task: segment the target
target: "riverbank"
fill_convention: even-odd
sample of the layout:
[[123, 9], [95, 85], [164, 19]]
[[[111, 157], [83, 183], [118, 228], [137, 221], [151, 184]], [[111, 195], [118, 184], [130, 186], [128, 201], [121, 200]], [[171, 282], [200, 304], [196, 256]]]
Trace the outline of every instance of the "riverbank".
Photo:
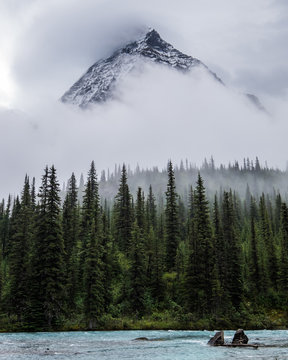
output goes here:
[[14, 318], [2, 317], [0, 320], [0, 332], [47, 331], [78, 331], [97, 330], [101, 331], [138, 330], [207, 330], [213, 331], [216, 329], [232, 329], [243, 328], [249, 330], [261, 330], [265, 329], [274, 330], [284, 330], [288, 329], [288, 316], [287, 312], [274, 310], [266, 313], [250, 314], [236, 313], [228, 319], [225, 317], [213, 316], [205, 318], [198, 318], [192, 314], [174, 314], [172, 315], [167, 312], [159, 313], [154, 313], [148, 316], [143, 316], [141, 319], [128, 317], [115, 318], [110, 315], [103, 316], [95, 328], [89, 329], [86, 324], [81, 315], [71, 317], [71, 319], [66, 319], [53, 328], [47, 329], [33, 329], [27, 324], [19, 323]]

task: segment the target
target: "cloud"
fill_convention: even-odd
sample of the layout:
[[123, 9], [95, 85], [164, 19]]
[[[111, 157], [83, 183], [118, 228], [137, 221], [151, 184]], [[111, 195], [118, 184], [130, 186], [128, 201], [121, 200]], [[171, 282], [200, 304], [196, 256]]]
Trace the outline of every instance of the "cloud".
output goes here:
[[[287, 32], [287, 23], [283, 9], [285, 2], [268, 0], [243, 1], [215, 0], [182, 0], [180, 4], [171, 0], [136, 2], [132, 0], [52, 0], [44, 2], [39, 0], [21, 1], [5, 0], [0, 5], [0, 27], [2, 35], [0, 42], [0, 65], [4, 63], [5, 75], [0, 84], [0, 104], [9, 102], [12, 107], [22, 109], [15, 112], [0, 111], [1, 137], [0, 160], [3, 165], [1, 194], [5, 197], [8, 192], [19, 192], [26, 172], [39, 179], [45, 165], [54, 163], [62, 180], [66, 180], [74, 170], [79, 177], [81, 172], [86, 173], [90, 162], [93, 158], [99, 170], [124, 162], [142, 166], [165, 165], [168, 157], [177, 162], [185, 158], [200, 164], [204, 158], [213, 155], [218, 163], [258, 157], [274, 166], [285, 167], [287, 156], [279, 146], [284, 143], [287, 132], [287, 50], [284, 46]], [[116, 100], [84, 112], [57, 102], [61, 95], [98, 59], [109, 55], [116, 48], [135, 38], [146, 25], [157, 29], [163, 38], [180, 50], [203, 61], [227, 83], [228, 88], [221, 86], [202, 73], [197, 71], [188, 76], [156, 66], [147, 66], [142, 73], [132, 74], [121, 83]], [[240, 90], [244, 92], [255, 92], [271, 113], [271, 117], [259, 112], [239, 94]]]
[[[123, 0], [119, 2], [112, 0], [52, 0], [48, 2], [28, 0], [21, 2], [21, 6], [16, 6], [18, 2], [6, 0], [8, 10], [13, 27], [8, 33], [17, 33], [17, 40], [13, 42], [12, 70], [11, 75], [18, 87], [18, 92], [15, 96], [15, 104], [23, 106], [34, 101], [37, 95], [54, 97], [59, 96], [91, 65], [100, 58], [108, 56], [116, 48], [134, 38], [141, 28], [148, 26], [155, 27], [163, 37], [184, 52], [199, 58], [213, 69], [217, 70], [227, 84], [236, 88], [240, 85], [246, 92], [258, 91], [260, 95], [264, 93], [276, 94], [285, 91], [287, 84], [276, 78], [271, 86], [271, 74], [277, 72], [279, 67], [287, 71], [287, 47], [283, 46], [287, 37], [287, 20], [282, 12], [283, 2], [279, 4], [271, 0], [236, 1], [220, 0], [216, 3], [211, 0], [198, 1], [184, 0], [179, 4], [172, 0], [144, 1]], [[241, 79], [242, 74], [247, 81], [248, 73], [253, 73], [257, 86]]]
[[272, 164], [285, 165], [286, 158], [281, 147], [272, 152], [267, 145], [273, 134], [282, 129], [277, 141], [283, 138], [288, 126], [278, 123], [259, 111], [242, 96], [219, 84], [203, 70], [196, 69], [190, 74], [183, 74], [155, 64], [145, 66], [140, 73], [133, 73], [120, 83], [117, 99], [85, 111], [56, 102], [51, 107], [51, 101], [34, 108], [29, 115], [20, 114], [4, 115], [1, 121], [5, 123], [1, 147], [7, 151], [0, 151], [0, 160], [7, 170], [2, 176], [5, 191], [14, 192], [16, 188], [20, 190], [24, 173], [40, 178], [42, 170], [46, 164], [54, 164], [58, 170], [61, 181], [66, 180], [74, 170], [78, 177], [82, 171], [85, 175], [90, 162], [94, 158], [99, 173], [103, 169], [114, 169], [114, 164], [129, 163], [133, 168], [138, 163], [144, 167], [160, 166], [164, 167], [168, 158], [177, 163], [186, 158], [195, 163], [201, 164], [204, 157], [209, 158], [212, 154], [216, 160], [224, 163], [245, 157], [254, 158], [258, 156]]

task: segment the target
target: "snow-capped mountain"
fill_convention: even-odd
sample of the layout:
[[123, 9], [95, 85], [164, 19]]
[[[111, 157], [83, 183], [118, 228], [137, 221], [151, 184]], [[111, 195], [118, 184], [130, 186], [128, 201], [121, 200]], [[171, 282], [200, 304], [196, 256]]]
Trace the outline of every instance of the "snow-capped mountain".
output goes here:
[[199, 60], [190, 56], [183, 54], [161, 38], [157, 32], [153, 29], [148, 31], [145, 35], [137, 41], [133, 42], [118, 50], [109, 58], [100, 60], [90, 67], [86, 73], [62, 96], [61, 100], [66, 103], [74, 104], [84, 108], [91, 103], [101, 102], [113, 97], [113, 93], [119, 81], [135, 68], [141, 61], [147, 61], [165, 65], [183, 72], [189, 71], [194, 67], [202, 67], [217, 81], [222, 83], [221, 79]]

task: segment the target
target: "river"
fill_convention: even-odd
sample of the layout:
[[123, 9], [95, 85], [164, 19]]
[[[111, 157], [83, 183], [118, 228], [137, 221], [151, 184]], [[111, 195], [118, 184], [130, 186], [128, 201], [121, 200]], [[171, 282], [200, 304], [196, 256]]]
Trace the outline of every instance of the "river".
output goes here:
[[[267, 359], [288, 360], [288, 331], [284, 330], [271, 331], [267, 330], [260, 331], [245, 331], [249, 339], [249, 343], [256, 343], [261, 345], [258, 349], [246, 348], [211, 347], [206, 345], [209, 338], [215, 334], [209, 331], [110, 331], [88, 332], [65, 332], [43, 333], [6, 333], [0, 334], [0, 359], [11, 360], [36, 360], [40, 359], [57, 360], [67, 359], [84, 360], [98, 359], [111, 360], [131, 359], [136, 360], [188, 360], [238, 359]], [[234, 331], [225, 331], [225, 340], [231, 343]], [[139, 337], [147, 337], [150, 341], [134, 341]]]

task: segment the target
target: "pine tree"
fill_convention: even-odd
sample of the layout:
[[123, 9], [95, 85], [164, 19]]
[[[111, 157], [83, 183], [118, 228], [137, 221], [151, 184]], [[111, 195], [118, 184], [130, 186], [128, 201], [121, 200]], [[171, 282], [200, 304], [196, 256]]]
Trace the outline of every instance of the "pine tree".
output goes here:
[[127, 176], [126, 167], [127, 166], [123, 165], [122, 170], [120, 184], [115, 200], [114, 208], [115, 218], [115, 239], [118, 246], [121, 251], [127, 251], [131, 244], [131, 233], [133, 221], [133, 216], [132, 197], [130, 193], [129, 187], [127, 183]]
[[145, 259], [144, 244], [143, 233], [136, 220], [133, 225], [132, 234], [131, 259], [130, 278], [130, 297], [129, 295], [131, 311], [138, 317], [141, 317], [145, 312], [145, 301], [147, 293], [147, 287], [146, 268]]
[[79, 290], [78, 277], [78, 258], [79, 236], [79, 225], [80, 221], [79, 217], [78, 196], [78, 191], [76, 183], [76, 179], [73, 172], [68, 184], [68, 189], [65, 200], [63, 206], [62, 222], [64, 246], [65, 254], [65, 267], [66, 287], [68, 306], [70, 311], [74, 309], [76, 300], [77, 294]]
[[103, 252], [101, 242], [100, 232], [95, 224], [93, 219], [90, 229], [89, 238], [87, 245], [87, 255], [85, 260], [84, 269], [84, 310], [86, 319], [89, 329], [97, 328], [105, 309], [104, 290], [104, 282], [103, 265], [101, 257]]
[[151, 225], [154, 230], [156, 229], [157, 217], [157, 212], [156, 208], [155, 197], [152, 190], [152, 186], [150, 184], [149, 189], [149, 191], [146, 203], [146, 209], [147, 227], [149, 229]]
[[103, 252], [103, 245], [102, 241], [103, 237], [103, 230], [101, 218], [99, 191], [99, 186], [97, 180], [97, 176], [94, 161], [92, 161], [88, 175], [87, 181], [83, 198], [82, 217], [80, 237], [81, 239], [80, 276], [80, 281], [82, 284], [82, 290], [84, 294], [84, 311], [86, 320], [89, 328], [91, 329], [97, 327], [105, 309], [104, 289]]
[[192, 295], [187, 297], [189, 305], [189, 310], [203, 314], [209, 311], [209, 299], [211, 299], [212, 294], [211, 273], [213, 268], [212, 251], [212, 244], [211, 239], [212, 235], [209, 214], [208, 202], [206, 198], [204, 185], [202, 177], [198, 173], [198, 178], [194, 196], [194, 205], [193, 205], [195, 212], [193, 220], [193, 235], [190, 254], [186, 272], [186, 291]]
[[251, 199], [250, 204], [250, 228], [251, 240], [250, 238], [251, 246], [251, 264], [250, 268], [251, 288], [251, 292], [254, 293], [256, 299], [259, 295], [261, 284], [260, 271], [260, 264], [258, 244], [258, 238], [256, 232], [257, 210], [255, 200], [252, 196]]
[[11, 310], [16, 316], [17, 314], [18, 321], [21, 321], [27, 310], [30, 274], [29, 271], [29, 257], [31, 250], [32, 240], [34, 229], [34, 217], [28, 176], [26, 176], [22, 193], [19, 211], [15, 220], [15, 229], [14, 234], [11, 240], [11, 248], [9, 256], [10, 280], [10, 286], [9, 301]]
[[236, 234], [235, 229], [235, 221], [233, 209], [233, 202], [231, 196], [228, 192], [224, 191], [223, 195], [222, 212], [223, 237], [225, 245], [227, 246], [227, 252], [229, 255], [227, 258], [227, 271], [229, 275], [227, 279], [226, 287], [233, 306], [238, 310], [241, 302], [242, 292], [242, 279], [241, 256], [240, 257], [241, 251], [239, 244], [239, 241]]
[[[7, 203], [6, 208], [3, 212], [2, 220], [1, 225], [0, 231], [1, 247], [2, 253], [4, 260], [6, 257], [8, 252], [10, 232], [10, 226], [11, 206], [11, 196], [9, 195]], [[4, 204], [3, 202], [3, 206], [4, 208]]]
[[276, 288], [277, 284], [277, 275], [278, 271], [277, 264], [276, 250], [270, 222], [264, 193], [260, 198], [259, 208], [260, 234], [263, 244], [265, 251], [265, 255], [267, 263], [265, 272], [267, 272], [266, 277], [267, 282], [266, 286], [271, 286]]
[[285, 297], [287, 297], [288, 291], [288, 208], [286, 204], [282, 202], [281, 213], [281, 260], [280, 265], [279, 280], [279, 284], [280, 290]]
[[170, 160], [168, 163], [168, 180], [166, 194], [165, 222], [166, 234], [166, 245], [167, 267], [168, 271], [175, 270], [175, 265], [177, 249], [179, 241], [179, 219], [177, 201], [178, 196], [176, 192], [175, 178], [172, 163]]
[[226, 280], [228, 275], [226, 266], [227, 260], [227, 250], [224, 241], [223, 236], [223, 232], [220, 215], [217, 195], [215, 195], [213, 209], [213, 227], [214, 231], [213, 236], [213, 252], [214, 264], [212, 272], [212, 299], [214, 307], [214, 311], [217, 313], [222, 311], [227, 308], [228, 300], [228, 296], [225, 287]]
[[157, 304], [164, 300], [164, 296], [165, 288], [163, 280], [164, 267], [163, 258], [164, 249], [163, 248], [163, 236], [161, 236], [161, 230], [155, 233], [151, 225], [148, 235], [149, 242], [152, 244], [152, 250], [150, 256], [150, 272], [148, 272], [148, 282], [150, 290], [152, 297]]
[[110, 224], [110, 212], [108, 208], [107, 202], [105, 199], [104, 207], [102, 213], [102, 253], [103, 275], [103, 284], [104, 288], [103, 292], [105, 313], [107, 312], [110, 304], [112, 301], [112, 289], [113, 273], [113, 269], [116, 263], [115, 255], [113, 251], [112, 242], [112, 238]]
[[96, 227], [95, 228], [95, 232], [96, 236], [98, 233], [100, 222], [100, 209], [99, 186], [97, 180], [96, 170], [94, 161], [92, 161], [88, 175], [83, 198], [83, 202], [82, 211], [80, 231], [79, 235], [80, 241], [80, 249], [79, 272], [79, 282], [80, 290], [84, 283], [84, 276], [83, 272], [84, 266], [86, 260], [87, 252], [87, 247], [89, 240], [89, 238], [93, 232], [92, 226]]
[[137, 193], [137, 198], [135, 210], [135, 216], [137, 224], [139, 228], [142, 232], [143, 235], [146, 227], [145, 220], [145, 201], [144, 194], [141, 188], [142, 187], [139, 187]]
[[57, 325], [64, 310], [65, 301], [64, 280], [64, 248], [60, 217], [60, 199], [59, 195], [60, 191], [54, 166], [49, 169], [46, 166], [45, 173], [42, 178], [42, 184], [39, 195], [40, 199], [39, 211], [37, 221], [37, 227], [35, 239], [35, 245], [32, 266], [33, 274], [31, 284], [31, 311], [29, 315], [31, 325], [37, 328], [50, 328]]

